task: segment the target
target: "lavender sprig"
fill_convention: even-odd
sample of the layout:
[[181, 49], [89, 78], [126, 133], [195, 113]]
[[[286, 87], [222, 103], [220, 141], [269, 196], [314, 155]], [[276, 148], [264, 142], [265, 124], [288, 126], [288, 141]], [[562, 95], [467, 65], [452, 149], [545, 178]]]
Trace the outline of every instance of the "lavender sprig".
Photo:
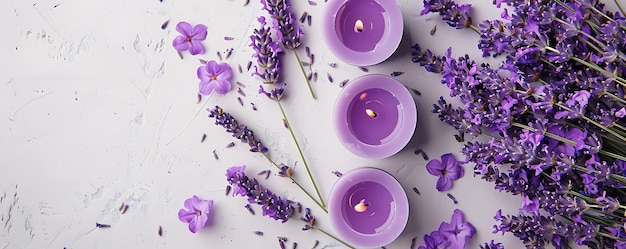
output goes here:
[[296, 50], [301, 44], [300, 37], [303, 33], [301, 28], [297, 24], [290, 9], [290, 4], [289, 0], [261, 0], [263, 7], [273, 19], [273, 28], [277, 33], [278, 40], [282, 43], [285, 48], [293, 51], [313, 99], [317, 99], [312, 89], [309, 79], [308, 79], [300, 58]]

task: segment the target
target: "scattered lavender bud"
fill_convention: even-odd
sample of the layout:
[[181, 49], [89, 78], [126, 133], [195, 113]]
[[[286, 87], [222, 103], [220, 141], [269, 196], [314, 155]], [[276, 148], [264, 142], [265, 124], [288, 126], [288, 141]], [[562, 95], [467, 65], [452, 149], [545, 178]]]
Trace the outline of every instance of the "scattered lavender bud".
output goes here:
[[311, 26], [311, 17], [312, 19], [311, 15], [308, 15], [307, 18], [307, 22], [308, 26]]
[[265, 234], [261, 231], [255, 231], [253, 232], [255, 235], [262, 236]]
[[310, 57], [310, 64], [313, 65], [314, 64], [315, 56], [314, 54], [310, 54], [309, 59]]
[[241, 87], [245, 88], [247, 86], [242, 83], [238, 81], [237, 80], [236, 84]]
[[207, 136], [206, 134], [202, 134], [201, 139], [200, 143], [201, 142], [202, 143], [206, 140]]
[[224, 60], [223, 59], [221, 53], [222, 52], [217, 51], [217, 55], [220, 61]]
[[315, 240], [314, 245], [312, 248], [315, 249], [319, 244], [319, 240]]
[[460, 133], [457, 135], [456, 133], [454, 136], [457, 142], [461, 142], [460, 143], [465, 141], [464, 138], [464, 134], [466, 133]]
[[415, 237], [411, 240], [411, 244], [410, 249], [415, 249], [417, 237]]
[[437, 25], [434, 25], [430, 32], [431, 37], [433, 35], [434, 35], [437, 29]]
[[251, 215], [255, 215], [255, 213], [250, 204], [246, 204], [245, 207]]
[[327, 72], [327, 77], [330, 83], [333, 83], [333, 79], [331, 75], [328, 73]]
[[267, 172], [265, 178], [266, 179], [268, 179], [270, 177], [271, 171], [272, 170], [267, 170]]
[[229, 185], [228, 184], [225, 190], [225, 195], [228, 196], [230, 192], [232, 187]]
[[337, 67], [337, 63], [329, 63], [328, 65], [332, 68], [336, 68]]
[[108, 228], [112, 226], [108, 224], [104, 224], [98, 223], [96, 221], [96, 227], [99, 228]]
[[447, 196], [452, 200], [454, 204], [458, 204], [458, 202], [454, 196], [452, 194], [448, 193], [447, 192]]
[[297, 206], [298, 213], [301, 213], [302, 211], [302, 207], [301, 202], [300, 204], [298, 201]]
[[236, 145], [235, 144], [234, 142], [231, 142], [227, 144], [226, 147], [226, 148], [230, 148]]
[[318, 5], [317, 4], [316, 2], [310, 0], [308, 1], [309, 5], [314, 6]]
[[123, 209], [121, 210], [121, 214], [125, 214], [129, 207], [129, 205], [124, 205]]
[[228, 59], [231, 55], [234, 49], [232, 48], [230, 49], [229, 49], [226, 55], [225, 59]]
[[215, 159], [216, 160], [220, 159], [219, 158], [216, 152], [216, 150], [213, 150], [212, 152]]
[[282, 236], [279, 236], [277, 237], [279, 241], [287, 242], [285, 241], [289, 240], [287, 238]]
[[199, 61], [202, 65], [203, 64], [205, 65], [209, 62], [203, 59], [199, 59]]
[[286, 249], [284, 242], [285, 241], [283, 241], [279, 239], [278, 241], [279, 243], [280, 248], [282, 249]]
[[308, 15], [309, 14], [305, 11], [306, 12], [303, 12], [299, 20], [300, 20], [301, 23], [304, 23], [306, 19], [306, 18]]
[[241, 98], [242, 97], [237, 97], [237, 99], [241, 106], [244, 106], [244, 104]]
[[259, 175], [263, 175], [267, 173], [267, 170], [263, 170], [258, 173], [256, 174]]
[[307, 57], [310, 57], [311, 56], [310, 49], [307, 45], [305, 48], [305, 49]]
[[180, 59], [183, 59], [183, 56], [181, 52], [179, 51], [177, 51], [178, 54]]
[[163, 235], [163, 231], [161, 226], [159, 224], [158, 231], [158, 235], [161, 236]]
[[167, 28], [168, 25], [170, 20], [166, 20], [161, 26], [161, 30], [162, 28], [163, 30]]
[[317, 77], [318, 79], [317, 74], [318, 76], [317, 72], [314, 72], [313, 77], [313, 79], [316, 83], [317, 81]]
[[335, 176], [340, 177], [344, 175], [340, 172], [338, 171], [332, 171], [332, 172]]
[[198, 93], [197, 96], [197, 104], [201, 102], [202, 98], [202, 95]]
[[415, 89], [411, 89], [413, 93], [419, 96], [421, 96], [421, 92]]
[[416, 149], [414, 153], [417, 155], [420, 155], [421, 154], [424, 160], [429, 160], [429, 158], [423, 150], [419, 149], [417, 151]]
[[311, 71], [307, 76], [307, 80], [311, 81], [310, 80], [312, 79], [313, 75], [313, 74]]
[[349, 79], [347, 79], [343, 81], [339, 84], [340, 87], [344, 87], [349, 81]]
[[297, 245], [299, 245], [295, 242], [293, 242], [293, 247], [291, 248], [296, 249], [297, 249]]
[[238, 69], [239, 73], [243, 73], [243, 72], [242, 68], [240, 64], [238, 64]]
[[395, 71], [390, 74], [392, 77], [396, 77], [401, 75], [405, 73], [400, 71], [399, 71]]
[[381, 246], [381, 249], [386, 249], [386, 247], [385, 246]]
[[413, 191], [418, 195], [421, 195], [420, 191], [415, 187], [413, 187]]
[[289, 128], [289, 126], [285, 119], [283, 118], [282, 120], [285, 128]]
[[229, 40], [234, 40], [234, 38], [229, 36], [225, 36], [224, 39], [224, 40], [231, 41]]
[[249, 61], [247, 65], [247, 71], [249, 71], [252, 65], [252, 61]]
[[308, 62], [302, 62], [302, 66], [307, 67], [305, 66], [309, 66], [312, 65]]
[[250, 0], [244, 0], [243, 6], [247, 6], [248, 5]]
[[120, 211], [122, 211], [123, 207], [124, 209], [125, 204], [123, 201], [121, 205], [118, 209]]
[[368, 72], [370, 70], [368, 68], [360, 66], [359, 69], [364, 72]]
[[246, 97], [246, 95], [241, 88], [240, 89], [239, 87], [237, 92], [244, 97]]
[[257, 109], [254, 103], [252, 101], [251, 103], [252, 109], [255, 111], [257, 111]]

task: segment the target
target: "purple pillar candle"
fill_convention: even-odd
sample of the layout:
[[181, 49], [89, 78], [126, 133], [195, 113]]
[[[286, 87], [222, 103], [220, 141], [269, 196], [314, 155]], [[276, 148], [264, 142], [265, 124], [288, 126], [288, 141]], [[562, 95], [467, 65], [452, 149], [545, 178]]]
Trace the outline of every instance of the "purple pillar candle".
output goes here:
[[334, 118], [334, 126], [336, 134], [343, 145], [350, 151], [356, 155], [367, 158], [384, 158], [395, 154], [404, 148], [411, 138], [415, 130], [417, 119], [417, 112], [415, 103], [408, 89], [395, 79], [382, 75], [366, 75], [358, 78], [347, 84], [340, 93], [335, 103]]
[[350, 244], [359, 248], [375, 248], [391, 243], [401, 234], [405, 227], [408, 219], [409, 206], [407, 197], [402, 187], [396, 179], [386, 172], [375, 168], [360, 168], [351, 171], [341, 176], [332, 189], [329, 199], [328, 208], [331, 223], [339, 236]]
[[403, 31], [403, 21], [401, 11], [394, 0], [329, 0], [325, 8], [322, 21], [322, 29], [326, 44], [337, 57], [346, 62], [355, 65], [364, 66], [378, 64], [391, 56], [398, 46], [402, 37]]

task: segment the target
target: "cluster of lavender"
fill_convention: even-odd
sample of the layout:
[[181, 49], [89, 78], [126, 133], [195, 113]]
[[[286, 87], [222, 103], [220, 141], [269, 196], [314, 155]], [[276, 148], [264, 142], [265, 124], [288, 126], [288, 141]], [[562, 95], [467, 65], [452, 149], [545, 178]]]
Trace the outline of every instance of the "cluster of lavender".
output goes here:
[[[624, 72], [626, 68], [626, 19], [620, 14], [606, 11], [603, 4], [596, 0], [539, 0], [535, 1], [513, 0], [494, 0], [497, 6], [505, 4], [511, 7], [502, 14], [503, 20], [484, 21], [477, 27], [472, 25], [468, 7], [460, 6], [449, 0], [425, 0], [423, 14], [436, 11], [453, 27], [469, 27], [480, 33], [479, 47], [485, 56], [504, 56], [504, 61], [497, 67], [477, 63], [466, 55], [455, 59], [449, 50], [441, 57], [414, 45], [413, 61], [431, 72], [442, 74], [442, 81], [450, 90], [450, 96], [458, 98], [464, 106], [455, 108], [442, 97], [433, 110], [440, 119], [458, 130], [475, 136], [484, 135], [491, 137], [489, 142], [468, 142], [462, 150], [468, 161], [475, 164], [475, 173], [490, 182], [494, 182], [496, 189], [523, 196], [522, 212], [517, 216], [496, 216], [500, 224], [495, 230], [511, 233], [520, 238], [528, 248], [543, 248], [548, 242], [559, 248], [567, 248], [567, 240], [594, 248], [624, 248], [626, 237], [624, 230], [626, 207], [619, 204], [626, 202], [626, 193], [623, 189], [626, 185], [626, 109]], [[567, 222], [555, 221], [552, 216], [562, 216]], [[498, 166], [511, 166], [508, 170], [501, 172]]]
[[258, 76], [262, 79], [264, 84], [274, 84], [274, 88], [270, 92], [266, 92], [262, 84], [260, 87], [259, 92], [274, 100], [280, 100], [284, 94], [285, 83], [276, 84], [280, 75], [280, 62], [279, 55], [282, 51], [278, 43], [278, 42], [272, 40], [270, 27], [266, 27], [265, 17], [262, 16], [257, 19], [261, 27], [254, 30], [254, 34], [250, 36], [251, 42], [250, 47], [252, 47], [255, 52], [252, 57], [257, 58], [257, 65], [253, 74], [253, 76]]
[[232, 133], [232, 136], [238, 139], [242, 142], [248, 144], [251, 152], [259, 152], [263, 154], [268, 153], [268, 148], [263, 145], [259, 140], [254, 137], [254, 132], [244, 125], [239, 123], [233, 116], [226, 112], [224, 112], [222, 108], [216, 105], [214, 109], [207, 109], [210, 118], [215, 118], [215, 124], [224, 127], [228, 133]]
[[[234, 166], [227, 169], [226, 176], [228, 183], [232, 186], [233, 194], [247, 197], [249, 203], [254, 203], [262, 206], [262, 214], [276, 220], [281, 220], [283, 223], [288, 221], [298, 210], [299, 213], [302, 209], [302, 207], [299, 203], [286, 199], [284, 199], [265, 188], [254, 178], [249, 178], [245, 173], [245, 166]], [[310, 211], [307, 207], [306, 214], [300, 219], [305, 220], [314, 220], [314, 217], [310, 213]], [[310, 229], [305, 226], [305, 228]]]
[[293, 50], [297, 48], [301, 45], [300, 40], [300, 35], [303, 33], [300, 27], [296, 25], [293, 16], [292, 12], [290, 10], [290, 5], [289, 0], [261, 0], [263, 7], [273, 19], [273, 27], [277, 32], [277, 37], [285, 47], [287, 49]]

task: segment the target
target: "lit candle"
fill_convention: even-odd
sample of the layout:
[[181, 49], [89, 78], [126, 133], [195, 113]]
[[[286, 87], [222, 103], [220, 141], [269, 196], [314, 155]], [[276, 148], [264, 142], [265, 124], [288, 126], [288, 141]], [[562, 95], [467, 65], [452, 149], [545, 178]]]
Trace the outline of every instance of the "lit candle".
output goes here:
[[330, 220], [338, 235], [352, 245], [361, 248], [375, 248], [391, 243], [402, 233], [407, 223], [409, 210], [407, 197], [402, 187], [396, 179], [386, 172], [375, 168], [359, 168], [342, 175], [332, 189], [328, 203]]
[[366, 75], [358, 78], [347, 84], [340, 93], [335, 103], [334, 118], [334, 125], [335, 131], [341, 143], [350, 151], [356, 155], [367, 158], [384, 158], [395, 154], [403, 149], [410, 140], [415, 130], [417, 119], [417, 112], [415, 103], [408, 89], [395, 79], [382, 75]]
[[391, 56], [398, 46], [402, 37], [403, 31], [403, 21], [401, 11], [394, 0], [329, 0], [326, 5], [322, 20], [322, 29], [325, 41], [330, 50], [340, 59], [350, 64], [362, 66], [378, 64]]

